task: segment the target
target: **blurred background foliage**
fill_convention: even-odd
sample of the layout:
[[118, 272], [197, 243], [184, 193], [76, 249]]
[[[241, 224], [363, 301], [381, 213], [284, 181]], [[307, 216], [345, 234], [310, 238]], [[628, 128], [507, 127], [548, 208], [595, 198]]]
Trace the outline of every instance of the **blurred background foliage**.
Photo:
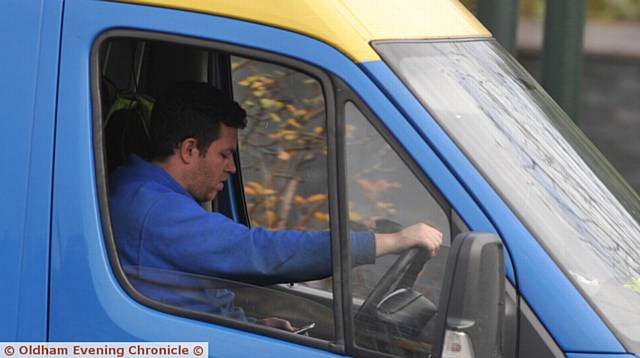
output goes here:
[[302, 73], [277, 65], [236, 57], [232, 57], [232, 66], [235, 98], [248, 113], [248, 126], [239, 135], [239, 150], [245, 195], [249, 217], [253, 226], [260, 226], [268, 229], [327, 230], [329, 221], [327, 204], [328, 182], [326, 171], [327, 143], [325, 129], [326, 118], [323, 91], [318, 81]]
[[[587, 6], [587, 18], [592, 20], [613, 21], [631, 21], [640, 22], [640, 0], [586, 0]], [[545, 0], [519, 0], [519, 6], [520, 16], [528, 18], [540, 19], [544, 18]], [[463, 4], [473, 11], [476, 7], [478, 0], [460, 0]], [[559, 1], [557, 0], [548, 0], [551, 1]]]

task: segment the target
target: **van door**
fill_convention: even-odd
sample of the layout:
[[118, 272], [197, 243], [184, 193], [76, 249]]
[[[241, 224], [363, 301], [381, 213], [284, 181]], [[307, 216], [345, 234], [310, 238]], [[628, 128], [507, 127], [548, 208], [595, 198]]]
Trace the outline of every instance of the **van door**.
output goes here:
[[0, 341], [45, 341], [47, 337], [47, 320], [49, 271], [49, 254], [51, 219], [51, 200], [55, 114], [62, 7], [60, 3], [51, 1], [39, 1], [21, 2], [2, 2], [0, 26], [0, 42], [2, 46], [2, 57], [0, 61], [0, 76], [2, 83], [0, 106], [3, 111], [0, 122], [0, 163], [2, 167], [0, 215], [0, 259], [3, 277], [0, 281], [0, 318]]
[[[288, 48], [289, 55], [296, 48], [290, 44], [292, 38], [305, 42], [311, 51], [320, 43], [287, 32], [218, 17], [160, 8], [117, 3], [69, 1], [65, 6], [65, 27], [62, 36], [62, 61], [56, 149], [52, 258], [52, 277], [49, 340], [56, 341], [188, 341], [208, 342], [210, 354], [218, 356], [244, 356], [270, 354], [276, 356], [324, 356], [345, 352], [340, 330], [336, 328], [334, 295], [340, 288], [301, 293], [183, 272], [159, 272], [153, 268], [135, 267], [136, 272], [152, 272], [162, 277], [160, 284], [189, 300], [188, 306], [167, 302], [136, 290], [133, 274], [121, 265], [111, 225], [108, 193], [109, 171], [123, 163], [108, 161], [114, 157], [108, 148], [110, 127], [116, 120], [114, 106], [130, 109], [144, 107], [147, 99], [152, 103], [159, 90], [172, 81], [187, 80], [207, 82], [231, 94], [234, 86], [243, 87], [254, 68], [260, 68], [265, 87], [269, 78], [284, 77], [278, 95], [253, 104], [257, 112], [300, 111], [307, 105], [315, 105], [315, 114], [308, 124], [322, 128], [335, 120], [334, 94], [329, 76], [317, 67], [267, 49], [256, 50], [264, 37]], [[296, 334], [258, 324], [269, 315], [287, 319], [300, 328], [314, 323], [315, 327], [306, 334]], [[238, 215], [238, 196], [228, 195], [226, 199], [206, 207], [247, 225], [246, 216]], [[329, 207], [327, 170], [317, 180], [316, 202]], [[235, 297], [233, 315], [210, 310], [212, 300]], [[337, 240], [335, 226], [316, 214], [307, 224], [329, 232], [332, 240]], [[314, 143], [324, 154], [330, 146], [326, 129], [313, 136]], [[326, 265], [331, 272], [339, 272], [339, 262], [328, 253]], [[143, 128], [148, 117], [134, 110], [130, 113]], [[243, 188], [239, 177], [228, 182], [227, 187]], [[291, 82], [303, 87], [302, 97], [291, 90]], [[324, 157], [316, 161], [326, 168], [328, 159]], [[312, 104], [301, 100], [316, 97]], [[232, 68], [242, 76], [231, 76]], [[259, 195], [269, 196], [269, 191], [265, 189]], [[261, 90], [253, 82], [253, 92]], [[255, 223], [270, 227], [273, 223]]]

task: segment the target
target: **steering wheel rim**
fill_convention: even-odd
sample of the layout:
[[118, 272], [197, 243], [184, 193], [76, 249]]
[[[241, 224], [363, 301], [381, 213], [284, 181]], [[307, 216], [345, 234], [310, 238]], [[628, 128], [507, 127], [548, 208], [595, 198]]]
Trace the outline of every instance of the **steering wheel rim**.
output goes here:
[[355, 322], [361, 321], [363, 317], [374, 312], [377, 306], [387, 294], [389, 294], [393, 289], [413, 287], [419, 273], [430, 258], [426, 250], [422, 248], [414, 247], [402, 253], [385, 273], [374, 287], [358, 310], [354, 317]]

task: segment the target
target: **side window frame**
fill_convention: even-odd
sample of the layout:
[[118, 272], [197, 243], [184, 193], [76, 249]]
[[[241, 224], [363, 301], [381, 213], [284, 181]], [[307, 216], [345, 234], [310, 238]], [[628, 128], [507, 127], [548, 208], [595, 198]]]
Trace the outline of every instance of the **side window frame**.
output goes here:
[[[384, 141], [390, 146], [411, 172], [433, 197], [444, 212], [450, 227], [450, 233], [454, 234], [454, 225], [458, 222], [468, 230], [468, 224], [454, 212], [453, 208], [411, 157], [402, 147], [400, 143], [390, 132], [379, 118], [374, 114], [366, 103], [341, 79], [333, 76], [336, 92], [336, 116], [338, 120], [336, 130], [336, 138], [338, 169], [337, 174], [339, 197], [343, 199], [338, 202], [341, 237], [348, 237], [349, 227], [349, 214], [348, 199], [347, 187], [346, 166], [346, 133], [345, 106], [347, 102], [352, 102], [362, 113], [368, 121], [378, 132]], [[348, 355], [367, 357], [396, 357], [388, 354], [371, 350], [358, 346], [355, 341], [355, 333], [351, 273], [351, 240], [341, 240], [340, 244], [342, 265], [342, 278], [341, 282], [343, 297], [342, 317], [345, 334], [346, 351]]]
[[[90, 87], [92, 102], [92, 128], [96, 186], [100, 212], [100, 220], [105, 246], [113, 274], [124, 291], [134, 300], [148, 308], [176, 316], [224, 326], [336, 353], [345, 354], [343, 323], [342, 318], [343, 297], [342, 286], [343, 277], [342, 266], [344, 259], [340, 249], [340, 216], [338, 212], [338, 184], [337, 177], [338, 167], [337, 158], [335, 97], [333, 82], [327, 73], [313, 65], [281, 55], [260, 50], [233, 45], [217, 41], [150, 31], [125, 29], [110, 29], [100, 34], [92, 44], [90, 58]], [[229, 68], [223, 69], [219, 68], [219, 74], [228, 74], [228, 78], [214, 84], [224, 86], [226, 90], [232, 86], [229, 54], [231, 54], [284, 66], [304, 73], [316, 79], [322, 85], [325, 102], [327, 126], [328, 156], [327, 160], [330, 227], [333, 278], [334, 341], [327, 341], [300, 335], [296, 335], [275, 329], [204, 312], [200, 312], [166, 304], [146, 297], [135, 289], [127, 277], [118, 257], [117, 248], [111, 222], [108, 194], [108, 173], [106, 163], [106, 151], [104, 137], [100, 82], [101, 76], [101, 64], [100, 51], [102, 46], [107, 40], [119, 37], [164, 42], [203, 48], [222, 52], [227, 59], [226, 64]], [[249, 225], [245, 198], [240, 175], [234, 175], [235, 192], [229, 195], [229, 204], [234, 211], [234, 220]], [[236, 155], [237, 166], [240, 167], [239, 159]]]
[[[237, 153], [234, 153], [234, 159], [236, 163], [236, 173], [230, 179], [222, 192], [225, 195], [220, 195], [213, 203], [213, 211], [219, 211], [223, 210], [230, 213], [233, 220], [249, 226], [249, 220], [244, 197], [244, 191], [237, 188], [243, 188], [242, 175], [242, 171]], [[227, 93], [233, 96], [233, 85], [230, 54], [221, 52], [219, 53], [209, 53], [210, 57], [216, 56], [215, 62], [211, 57], [209, 60], [209, 75], [208, 82], [213, 84]], [[214, 72], [218, 76], [213, 76]]]

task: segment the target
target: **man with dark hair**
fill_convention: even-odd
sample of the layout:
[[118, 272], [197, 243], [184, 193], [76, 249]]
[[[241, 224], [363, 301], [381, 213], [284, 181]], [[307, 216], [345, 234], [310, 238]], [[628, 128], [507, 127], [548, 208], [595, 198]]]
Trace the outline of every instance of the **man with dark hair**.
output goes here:
[[[143, 267], [185, 272], [251, 283], [268, 284], [314, 280], [330, 276], [332, 272], [329, 232], [271, 231], [260, 228], [249, 228], [233, 221], [223, 215], [203, 209], [200, 204], [214, 199], [228, 177], [236, 171], [234, 158], [237, 142], [237, 131], [246, 125], [246, 113], [238, 104], [218, 90], [204, 83], [184, 82], [170, 86], [157, 99], [151, 119], [152, 154], [150, 163], [134, 155], [129, 164], [116, 170], [110, 179], [110, 201], [112, 222], [122, 264], [127, 272], [138, 271]], [[442, 242], [442, 234], [430, 226], [418, 224], [393, 234], [351, 233], [354, 266], [375, 262], [376, 256], [400, 252], [412, 247], [421, 246], [435, 255]], [[189, 298], [154, 285], [139, 283], [136, 288], [149, 297], [175, 305], [239, 318], [243, 318], [243, 313], [232, 305], [233, 294], [222, 294], [217, 289], [206, 304], [199, 300], [189, 302]], [[289, 330], [293, 329], [289, 322], [271, 320], [262, 323]]]

